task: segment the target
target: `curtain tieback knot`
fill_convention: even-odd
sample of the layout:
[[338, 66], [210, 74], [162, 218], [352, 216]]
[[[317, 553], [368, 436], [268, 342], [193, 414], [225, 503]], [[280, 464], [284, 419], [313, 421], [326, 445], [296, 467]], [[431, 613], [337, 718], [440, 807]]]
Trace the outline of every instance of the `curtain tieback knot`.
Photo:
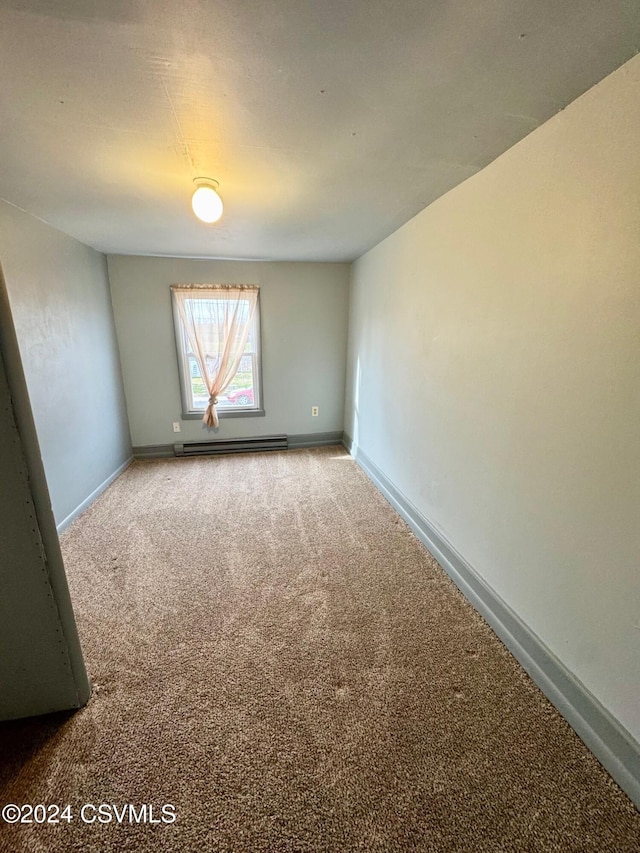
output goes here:
[[209, 397], [209, 404], [210, 406], [214, 406], [218, 404], [218, 397], [213, 395]]

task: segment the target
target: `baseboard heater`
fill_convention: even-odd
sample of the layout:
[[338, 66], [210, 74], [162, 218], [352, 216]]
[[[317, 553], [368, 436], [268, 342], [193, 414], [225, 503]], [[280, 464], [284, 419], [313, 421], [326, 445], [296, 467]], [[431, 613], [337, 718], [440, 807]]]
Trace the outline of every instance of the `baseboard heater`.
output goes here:
[[216, 455], [234, 453], [251, 452], [271, 450], [288, 450], [288, 440], [287, 435], [276, 435], [228, 440], [219, 440], [196, 442], [189, 442], [174, 444], [174, 452], [176, 456]]

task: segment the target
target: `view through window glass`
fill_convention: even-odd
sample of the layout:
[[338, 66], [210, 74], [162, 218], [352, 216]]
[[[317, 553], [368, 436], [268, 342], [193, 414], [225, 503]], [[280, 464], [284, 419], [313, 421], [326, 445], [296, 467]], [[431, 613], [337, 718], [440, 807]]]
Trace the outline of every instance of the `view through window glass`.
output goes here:
[[[219, 413], [260, 408], [259, 367], [259, 304], [256, 308], [246, 344], [235, 375], [223, 393], [219, 395], [217, 407]], [[229, 318], [234, 309], [234, 303], [211, 290], [208, 295], [186, 300], [185, 308], [193, 317], [205, 356], [205, 361], [210, 374], [215, 374], [219, 368], [220, 332], [225, 326], [224, 318]], [[186, 410], [192, 412], [204, 412], [208, 405], [209, 395], [196, 357], [193, 351], [185, 328], [181, 320], [177, 319]], [[249, 309], [249, 302], [241, 300], [239, 308], [240, 320], [246, 319]]]

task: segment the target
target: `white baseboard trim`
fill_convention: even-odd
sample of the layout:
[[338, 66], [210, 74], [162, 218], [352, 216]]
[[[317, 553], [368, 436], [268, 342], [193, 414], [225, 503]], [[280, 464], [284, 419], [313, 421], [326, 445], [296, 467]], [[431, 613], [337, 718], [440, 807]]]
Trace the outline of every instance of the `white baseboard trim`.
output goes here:
[[87, 498], [56, 526], [57, 532], [61, 533], [83, 512], [87, 509], [94, 500], [122, 473], [126, 470], [133, 461], [135, 457], [131, 456], [97, 487]]
[[626, 729], [546, 646], [543, 642], [497, 594], [486, 584], [472, 567], [393, 484], [366, 454], [357, 448], [353, 452], [351, 438], [345, 434], [343, 444], [358, 464], [391, 505], [408, 524], [417, 537], [433, 555], [465, 596], [485, 619], [506, 646], [586, 745], [640, 810], [640, 745]]

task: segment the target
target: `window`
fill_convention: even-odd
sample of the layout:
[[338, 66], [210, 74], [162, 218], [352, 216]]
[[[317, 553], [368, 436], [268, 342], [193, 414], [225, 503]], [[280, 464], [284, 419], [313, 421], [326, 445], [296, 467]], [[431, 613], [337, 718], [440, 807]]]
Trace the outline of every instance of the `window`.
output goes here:
[[177, 285], [172, 287], [176, 341], [181, 384], [184, 417], [208, 417], [212, 409], [209, 426], [215, 426], [219, 417], [263, 414], [260, 360], [260, 330], [258, 288], [254, 286], [194, 285], [185, 286]]

